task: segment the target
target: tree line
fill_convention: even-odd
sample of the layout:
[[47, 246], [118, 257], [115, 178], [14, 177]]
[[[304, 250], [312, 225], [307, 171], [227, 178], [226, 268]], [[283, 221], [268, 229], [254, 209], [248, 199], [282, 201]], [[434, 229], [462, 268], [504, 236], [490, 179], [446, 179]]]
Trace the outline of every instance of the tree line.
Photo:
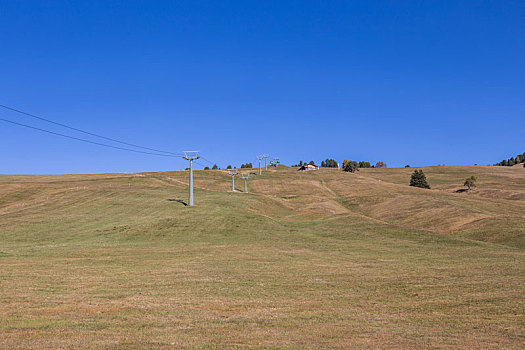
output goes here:
[[524, 163], [524, 168], [525, 166], [525, 152], [522, 154], [520, 154], [515, 157], [510, 157], [510, 158], [506, 160], [502, 160], [501, 162], [495, 164], [495, 166], [512, 166], [516, 164]]
[[[346, 169], [349, 169], [346, 171], [350, 171], [350, 169], [367, 168], [387, 168], [387, 163], [380, 161], [374, 165], [367, 161], [358, 161], [360, 162], [344, 159], [342, 167], [344, 171], [346, 165], [347, 165]], [[331, 158], [327, 158], [321, 162], [321, 167], [328, 168], [338, 168], [339, 164], [336, 160]], [[292, 167], [301, 167], [304, 165], [316, 165], [313, 160], [307, 163], [301, 160], [298, 164], [292, 165]], [[351, 162], [351, 166], [346, 164], [350, 164], [347, 162]]]

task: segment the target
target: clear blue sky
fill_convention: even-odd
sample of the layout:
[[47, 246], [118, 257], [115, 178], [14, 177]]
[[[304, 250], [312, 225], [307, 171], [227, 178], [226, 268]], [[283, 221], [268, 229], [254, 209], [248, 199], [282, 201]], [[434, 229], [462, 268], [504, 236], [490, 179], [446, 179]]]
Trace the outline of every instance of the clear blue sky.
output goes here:
[[[280, 157], [284, 164], [329, 158], [387, 162], [388, 166], [451, 164], [491, 164], [525, 151], [525, 2], [519, 0], [499, 1], [185, 1], [20, 1], [0, 1], [0, 103], [83, 129], [154, 148], [177, 151], [195, 148], [222, 167], [254, 161], [257, 154], [264, 153]], [[184, 160], [135, 154], [67, 140], [0, 122], [0, 173], [85, 173], [147, 171], [182, 169], [187, 165]], [[0, 109], [0, 117], [77, 136], [81, 135]]]

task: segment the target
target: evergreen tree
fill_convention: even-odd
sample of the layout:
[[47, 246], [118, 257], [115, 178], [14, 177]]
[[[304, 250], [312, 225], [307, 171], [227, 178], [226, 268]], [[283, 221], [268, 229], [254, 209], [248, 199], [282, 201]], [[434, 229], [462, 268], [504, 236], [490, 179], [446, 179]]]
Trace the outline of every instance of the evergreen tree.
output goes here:
[[229, 165], [225, 168], [228, 169], [232, 169], [232, 167], [233, 166]]
[[412, 186], [422, 188], [430, 189], [430, 187], [428, 183], [425, 175], [422, 170], [414, 170], [413, 174], [411, 175], [410, 186]]
[[321, 167], [326, 167], [325, 163], [323, 160], [321, 163]]
[[212, 168], [213, 170], [217, 170], [218, 168], [217, 164], [214, 164]]

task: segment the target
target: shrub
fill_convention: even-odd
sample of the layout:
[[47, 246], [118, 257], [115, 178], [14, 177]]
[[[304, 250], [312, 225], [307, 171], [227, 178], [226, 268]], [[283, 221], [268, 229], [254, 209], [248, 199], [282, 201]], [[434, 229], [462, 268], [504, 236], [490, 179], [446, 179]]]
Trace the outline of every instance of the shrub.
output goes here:
[[475, 176], [473, 174], [472, 176], [466, 179], [463, 185], [468, 187], [467, 191], [469, 192], [471, 189], [471, 187], [475, 187], [476, 186], [476, 182], [477, 180]]
[[358, 163], [355, 161], [348, 160], [344, 160], [343, 163], [343, 169], [345, 172], [349, 172], [353, 173], [357, 171], [358, 171]]

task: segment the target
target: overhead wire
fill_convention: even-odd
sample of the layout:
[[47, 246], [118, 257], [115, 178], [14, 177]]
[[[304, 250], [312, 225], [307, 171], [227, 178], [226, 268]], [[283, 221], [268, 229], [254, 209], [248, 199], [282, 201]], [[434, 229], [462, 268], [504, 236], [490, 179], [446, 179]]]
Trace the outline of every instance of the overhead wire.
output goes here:
[[[0, 107], [18, 113], [40, 120], [59, 126], [82, 133], [110, 141], [122, 144], [133, 147], [147, 150], [159, 153], [163, 153], [170, 154], [176, 156], [182, 156], [182, 153], [177, 153], [146, 147], [139, 145], [122, 141], [94, 133], [77, 128], [45, 118], [17, 109], [4, 105], [0, 104]], [[141, 153], [146, 153], [144, 152], [138, 152]]]
[[32, 126], [2, 118], [0, 118], [0, 122], [1, 121], [28, 128], [36, 130], [58, 136], [88, 143], [120, 150], [128, 151], [138, 153], [151, 155], [168, 157], [177, 158], [182, 157], [181, 155], [157, 153], [143, 151], [111, 145], [76, 137], [44, 129]]

